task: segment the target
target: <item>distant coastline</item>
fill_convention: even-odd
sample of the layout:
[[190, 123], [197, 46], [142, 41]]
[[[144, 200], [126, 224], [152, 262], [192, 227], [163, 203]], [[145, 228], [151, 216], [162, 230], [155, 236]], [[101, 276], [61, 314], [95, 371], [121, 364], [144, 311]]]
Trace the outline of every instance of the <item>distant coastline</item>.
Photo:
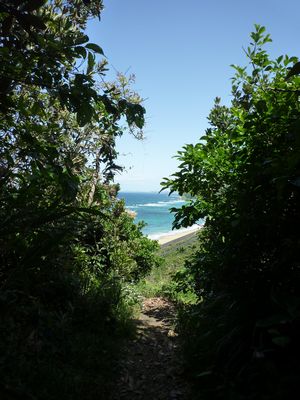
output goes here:
[[173, 241], [191, 234], [195, 234], [198, 231], [204, 226], [202, 225], [196, 225], [196, 224], [190, 227], [177, 230], [175, 230], [165, 233], [158, 234], [148, 235], [149, 238], [153, 240], [157, 240], [160, 245]]
[[174, 215], [170, 212], [170, 208], [176, 207], [180, 208], [186, 202], [177, 195], [173, 193], [170, 196], [169, 193], [147, 192], [120, 192], [117, 198], [124, 199], [127, 212], [134, 218], [135, 224], [143, 221], [146, 225], [142, 229], [143, 234], [149, 237], [150, 236], [155, 235], [155, 239], [159, 236], [169, 234], [172, 229], [172, 224], [174, 220]]
[[134, 219], [135, 223], [144, 222], [147, 224], [142, 228], [143, 234], [153, 240], [164, 241], [170, 241], [176, 239], [178, 235], [182, 236], [197, 230], [201, 224], [196, 224], [191, 227], [177, 230], [172, 230], [172, 225], [174, 221], [174, 214], [170, 212], [170, 208], [181, 208], [188, 200], [180, 196], [176, 193], [168, 194], [170, 193], [146, 192], [120, 192], [118, 195], [119, 198], [124, 199], [126, 210]]

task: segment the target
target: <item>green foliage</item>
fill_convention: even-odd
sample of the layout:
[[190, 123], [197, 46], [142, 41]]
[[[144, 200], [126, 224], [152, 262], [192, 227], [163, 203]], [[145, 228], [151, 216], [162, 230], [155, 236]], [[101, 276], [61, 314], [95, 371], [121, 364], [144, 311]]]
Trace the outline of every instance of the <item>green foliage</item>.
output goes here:
[[188, 282], [183, 283], [183, 275], [186, 277], [184, 268], [186, 260], [191, 259], [196, 249], [196, 235], [188, 238], [182, 238], [174, 243], [170, 242], [160, 247], [158, 254], [161, 258], [161, 263], [151, 270], [147, 276], [136, 285], [136, 289], [139, 294], [145, 297], [163, 296], [168, 298], [179, 305], [194, 303], [197, 298], [193, 290], [189, 286]]
[[10, 0], [0, 4], [0, 141], [0, 274], [1, 278], [0, 295], [1, 321], [0, 344], [0, 398], [80, 399], [107, 398], [107, 383], [119, 337], [127, 330], [130, 300], [126, 299], [126, 288], [148, 272], [159, 260], [155, 254], [157, 245], [142, 235], [140, 226], [136, 226], [121, 202], [117, 200], [118, 186], [113, 184], [114, 173], [123, 169], [116, 164], [117, 151], [115, 145], [116, 138], [125, 132], [120, 123], [127, 119], [129, 131], [141, 138], [145, 112], [140, 99], [129, 87], [133, 79], [126, 80], [121, 74], [114, 84], [107, 83], [100, 86], [96, 84], [97, 77], [105, 74], [107, 62], [97, 59], [104, 54], [98, 44], [90, 43], [84, 32], [88, 18], [99, 16], [103, 6], [100, 0], [81, 1], [77, 0], [68, 1]]
[[210, 126], [199, 143], [186, 145], [178, 155], [180, 163], [179, 170], [169, 179], [165, 179], [163, 186], [181, 194], [190, 193], [192, 199], [189, 204], [175, 211], [175, 226], [187, 226], [202, 218], [206, 218], [205, 227], [201, 233], [197, 255], [186, 268], [193, 289], [201, 302], [187, 311], [182, 320], [190, 363], [190, 371], [194, 376], [200, 398], [261, 399], [283, 399], [292, 396], [299, 378], [299, 328], [300, 324], [299, 239], [298, 227], [300, 222], [299, 203], [300, 150], [299, 131], [300, 123], [298, 61], [295, 57], [281, 56], [274, 60], [270, 59], [263, 46], [271, 40], [264, 27], [256, 25], [251, 37], [252, 41], [245, 52], [250, 64], [245, 67], [233, 66], [236, 72], [232, 80], [232, 101], [230, 107], [222, 106], [218, 97], [209, 116]]

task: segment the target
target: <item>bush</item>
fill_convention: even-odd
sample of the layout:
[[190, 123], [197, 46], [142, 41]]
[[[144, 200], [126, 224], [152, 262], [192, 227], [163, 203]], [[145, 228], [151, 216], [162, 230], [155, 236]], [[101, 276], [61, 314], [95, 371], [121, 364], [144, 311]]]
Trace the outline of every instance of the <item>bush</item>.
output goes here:
[[192, 279], [192, 286], [202, 302], [188, 310], [183, 323], [189, 357], [189, 365], [197, 384], [200, 398], [260, 399], [283, 399], [289, 397], [296, 388], [300, 370], [296, 360], [299, 356], [300, 301], [299, 284], [299, 236], [296, 228], [300, 223], [299, 202], [300, 151], [299, 132], [300, 121], [299, 108], [299, 63], [296, 57], [281, 56], [273, 61], [262, 47], [271, 40], [264, 27], [256, 26], [251, 36], [252, 42], [246, 51], [250, 64], [246, 67], [233, 66], [236, 71], [232, 88], [233, 99], [230, 107], [222, 106], [218, 98], [209, 116], [211, 126], [198, 144], [186, 146], [179, 156], [180, 170], [164, 182], [164, 186], [181, 193], [190, 193], [193, 198], [190, 204], [176, 211], [175, 226], [192, 224], [200, 218], [206, 218], [205, 227], [202, 232], [196, 257], [190, 261], [187, 270]]
[[0, 342], [0, 398], [86, 399], [107, 398], [108, 387], [107, 382], [114, 372], [112, 367], [118, 340], [127, 330], [129, 311], [122, 286], [142, 277], [159, 260], [155, 254], [156, 245], [142, 235], [141, 230], [125, 212], [123, 203], [116, 199], [118, 187], [113, 184], [114, 174], [123, 169], [116, 164], [116, 138], [124, 133], [120, 121], [126, 121], [130, 132], [141, 138], [145, 112], [138, 95], [128, 87], [132, 79], [116, 82], [99, 87], [95, 77], [104, 76], [107, 62], [99, 59], [104, 53], [99, 45], [90, 42], [84, 31], [89, 18], [99, 16], [103, 6], [101, 0], [43, 1], [23, 0], [10, 0], [0, 4], [0, 141], [0, 275], [1, 279], [0, 294], [1, 321]]

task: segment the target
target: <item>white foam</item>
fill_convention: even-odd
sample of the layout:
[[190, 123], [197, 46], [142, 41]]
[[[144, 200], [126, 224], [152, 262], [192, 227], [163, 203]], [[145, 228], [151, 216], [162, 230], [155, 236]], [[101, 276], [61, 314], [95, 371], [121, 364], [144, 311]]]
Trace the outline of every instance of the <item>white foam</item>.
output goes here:
[[126, 206], [126, 208], [130, 208], [130, 209], [134, 208], [145, 207], [165, 207], [181, 203], [182, 204], [184, 204], [186, 202], [182, 200], [173, 200], [171, 201], [161, 201], [154, 203], [150, 203], [138, 204]]

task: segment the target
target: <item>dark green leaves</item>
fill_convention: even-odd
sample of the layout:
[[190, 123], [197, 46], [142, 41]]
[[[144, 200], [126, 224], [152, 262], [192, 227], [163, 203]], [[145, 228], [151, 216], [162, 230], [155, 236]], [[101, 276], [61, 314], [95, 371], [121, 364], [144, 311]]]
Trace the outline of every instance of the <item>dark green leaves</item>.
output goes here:
[[299, 75], [300, 73], [300, 62], [297, 62], [290, 70], [287, 75], [286, 78], [287, 79], [288, 79], [296, 75]]
[[22, 5], [22, 9], [23, 11], [27, 11], [29, 12], [34, 11], [38, 9], [44, 5], [47, 1], [48, 0], [27, 0], [23, 6]]
[[87, 73], [88, 75], [92, 73], [94, 68], [95, 62], [95, 58], [93, 54], [89, 52], [88, 55], [88, 60]]
[[272, 42], [272, 40], [269, 34], [264, 34], [266, 30], [266, 28], [257, 24], [255, 24], [255, 31], [250, 34], [252, 35], [250, 35], [255, 45], [262, 46], [269, 42]]
[[263, 100], [259, 100], [255, 105], [256, 108], [259, 113], [263, 113], [263, 112], [267, 111], [267, 103]]
[[83, 126], [90, 122], [91, 122], [92, 118], [94, 114], [94, 109], [92, 105], [86, 102], [82, 102], [78, 109], [76, 118], [79, 125], [79, 126]]
[[141, 129], [144, 125], [144, 119], [145, 109], [140, 104], [136, 104], [128, 102], [127, 101], [126, 108], [126, 117], [127, 121], [130, 126], [135, 124], [137, 127]]
[[[0, 397], [33, 399], [42, 398], [56, 399], [58, 387], [65, 399], [110, 398], [104, 390], [107, 367], [102, 363], [108, 353], [105, 343], [119, 333], [118, 322], [125, 292], [121, 285], [130, 285], [160, 263], [155, 242], [143, 237], [141, 229], [126, 212], [124, 204], [117, 199], [118, 185], [113, 184], [114, 175], [123, 169], [117, 162], [116, 138], [124, 133], [125, 118], [129, 121], [131, 134], [143, 126], [144, 111], [139, 96], [130, 88], [130, 79], [118, 73], [116, 83], [104, 82], [106, 64], [102, 48], [90, 42], [84, 31], [88, 20], [99, 13], [103, 7], [101, 0], [6, 0], [0, 2], [0, 205], [0, 298], [1, 318], [0, 341]], [[84, 346], [89, 341], [95, 344], [86, 352]]]
[[85, 59], [87, 55], [87, 52], [85, 47], [81, 46], [77, 46], [75, 49], [75, 51], [77, 54]]
[[78, 45], [86, 43], [89, 39], [89, 37], [87, 35], [81, 34], [74, 40], [73, 44], [76, 45]]
[[297, 177], [290, 180], [290, 182], [291, 184], [299, 188], [300, 188], [300, 177]]
[[[173, 209], [176, 228], [190, 226], [199, 217], [205, 217], [205, 226], [200, 232], [196, 255], [187, 261], [184, 281], [188, 277], [200, 303], [186, 312], [182, 322], [189, 359], [188, 366], [198, 378], [196, 385], [198, 398], [255, 398], [282, 399], [290, 392], [290, 383], [294, 381], [296, 390], [300, 373], [298, 360], [299, 352], [298, 338], [300, 333], [300, 277], [299, 273], [300, 257], [299, 227], [300, 223], [300, 146], [299, 123], [300, 64], [296, 57], [282, 56], [273, 61], [262, 47], [271, 40], [264, 27], [255, 24], [255, 30], [251, 35], [252, 42], [245, 52], [247, 59], [247, 67], [233, 66], [236, 72], [233, 79], [232, 102], [227, 108], [217, 99], [208, 117], [210, 125], [197, 145], [186, 145], [178, 154], [178, 171], [162, 183], [163, 188], [180, 194], [189, 193], [194, 199], [179, 209]], [[213, 371], [212, 375], [206, 375], [206, 371]]]
[[35, 15], [31, 14], [21, 14], [17, 17], [20, 23], [26, 30], [30, 29], [45, 30], [46, 28], [45, 21], [44, 23], [43, 19]]
[[85, 47], [88, 49], [92, 50], [96, 53], [102, 55], [104, 55], [104, 53], [102, 49], [99, 45], [92, 43], [88, 43]]

